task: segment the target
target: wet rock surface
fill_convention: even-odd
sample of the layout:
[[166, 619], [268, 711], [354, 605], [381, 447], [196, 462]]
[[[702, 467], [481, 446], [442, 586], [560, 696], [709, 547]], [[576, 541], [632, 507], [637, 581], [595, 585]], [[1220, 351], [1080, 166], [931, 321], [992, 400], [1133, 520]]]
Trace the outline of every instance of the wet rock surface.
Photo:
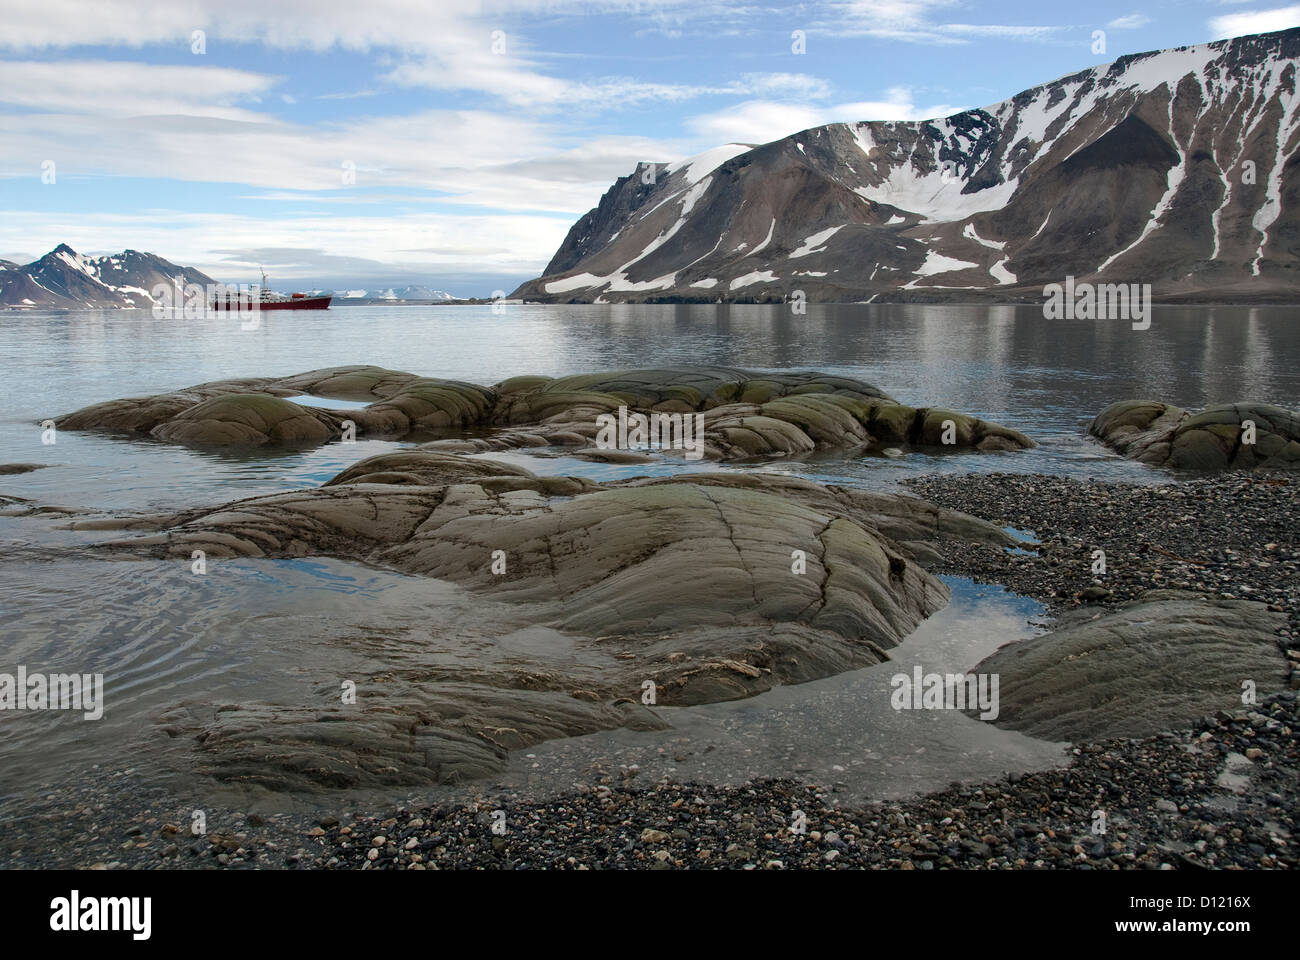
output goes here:
[[974, 671], [1000, 674], [1002, 712], [996, 723], [1040, 737], [1081, 742], [1116, 736], [1141, 736], [1185, 725], [1199, 715], [1240, 705], [1245, 680], [1253, 681], [1260, 697], [1282, 687], [1300, 687], [1300, 599], [1295, 590], [1300, 561], [1293, 523], [1300, 487], [1289, 478], [1235, 474], [1163, 486], [1138, 486], [1040, 476], [997, 474], [920, 478], [907, 485], [935, 503], [961, 507], [990, 522], [1020, 531], [1022, 542], [1012, 549], [957, 543], [934, 569], [998, 583], [1047, 603], [1058, 619], [1054, 632], [1002, 648]]
[[1131, 400], [1114, 403], [1096, 416], [1088, 431], [1126, 457], [1155, 466], [1198, 471], [1263, 468], [1293, 470], [1300, 468], [1300, 413], [1264, 403], [1217, 404], [1198, 413], [1156, 401]]
[[[515, 629], [544, 630], [565, 649], [558, 660], [486, 643], [457, 656], [458, 633], [435, 624], [423, 648], [391, 663], [377, 653], [376, 673], [320, 684], [317, 703], [182, 704], [158, 719], [161, 733], [194, 740], [200, 771], [221, 780], [291, 791], [401, 784], [462, 782], [500, 770], [509, 751], [548, 739], [614, 728], [653, 729], [664, 722], [640, 699], [647, 682], [655, 687], [658, 705], [689, 705], [748, 697], [778, 684], [803, 682], [881, 662], [922, 620], [948, 603], [948, 587], [924, 569], [952, 541], [970, 538], [1002, 546], [1014, 540], [991, 524], [905, 496], [850, 490], [767, 473], [701, 474], [603, 484], [567, 477], [539, 477], [519, 468], [433, 450], [415, 449], [361, 460], [321, 487], [249, 499], [177, 515], [124, 517], [116, 525], [145, 534], [103, 543], [112, 554], [189, 559], [340, 557], [460, 587], [508, 610]], [[109, 530], [116, 522], [101, 518], [70, 523], [72, 529]], [[339, 682], [355, 682], [356, 704], [340, 703]]]

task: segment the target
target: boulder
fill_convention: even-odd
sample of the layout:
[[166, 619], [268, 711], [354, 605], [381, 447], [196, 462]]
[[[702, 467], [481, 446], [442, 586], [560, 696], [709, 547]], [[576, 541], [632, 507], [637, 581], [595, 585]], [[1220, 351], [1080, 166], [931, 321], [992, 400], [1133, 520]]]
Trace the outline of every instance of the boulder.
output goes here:
[[[1198, 413], [1155, 401], [1132, 400], [1113, 403], [1098, 414], [1088, 431], [1127, 458], [1155, 466], [1198, 471], [1265, 468], [1290, 470], [1300, 468], [1300, 413], [1263, 403], [1241, 403], [1212, 406]], [[1254, 443], [1247, 442], [1247, 423], [1254, 423]]]
[[289, 395], [308, 395], [359, 402], [366, 402], [393, 397], [420, 378], [414, 374], [371, 365], [348, 365], [316, 370], [274, 380], [268, 384], [268, 389], [284, 391]]
[[1043, 739], [1075, 742], [1120, 737], [1138, 738], [1191, 725], [1210, 713], [1242, 710], [1243, 681], [1253, 681], [1259, 698], [1286, 686], [1286, 662], [1278, 646], [1276, 631], [1287, 623], [1285, 616], [1253, 601], [1203, 599], [1175, 591], [1150, 591], [1140, 599], [1099, 617], [1065, 624], [1055, 631], [1004, 646], [980, 663], [972, 672], [999, 675], [1000, 712], [995, 724]]
[[11, 463], [7, 464], [0, 464], [0, 475], [14, 475], [27, 473], [46, 468], [48, 464], [24, 463]]
[[413, 379], [405, 384], [392, 396], [374, 403], [353, 415], [352, 419], [367, 433], [405, 434], [414, 430], [473, 426], [488, 422], [495, 407], [497, 396], [491, 389], [459, 381], [423, 379]]
[[152, 429], [149, 434], [159, 440], [195, 446], [311, 445], [325, 442], [338, 434], [338, 425], [323, 411], [309, 409], [284, 399], [264, 394], [227, 394], [206, 400], [188, 408]]

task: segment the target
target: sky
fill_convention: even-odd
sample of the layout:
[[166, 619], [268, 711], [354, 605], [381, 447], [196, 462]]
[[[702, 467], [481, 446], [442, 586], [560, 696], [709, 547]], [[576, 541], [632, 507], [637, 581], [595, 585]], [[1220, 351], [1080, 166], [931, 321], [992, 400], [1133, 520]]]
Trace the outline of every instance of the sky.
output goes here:
[[1300, 25], [1300, 7], [1248, 0], [1097, 0], [1084, 4], [946, 0], [833, 0], [799, 3], [692, 0], [425, 0], [0, 0], [0, 258], [28, 262], [63, 242], [88, 255], [144, 249], [227, 282], [251, 282], [264, 265], [275, 288], [372, 289], [419, 283], [462, 296], [489, 296], [539, 274], [573, 224], [616, 180], [646, 161], [672, 162], [726, 142], [761, 143], [826, 122], [932, 118], [994, 103], [1028, 88], [1119, 56]]

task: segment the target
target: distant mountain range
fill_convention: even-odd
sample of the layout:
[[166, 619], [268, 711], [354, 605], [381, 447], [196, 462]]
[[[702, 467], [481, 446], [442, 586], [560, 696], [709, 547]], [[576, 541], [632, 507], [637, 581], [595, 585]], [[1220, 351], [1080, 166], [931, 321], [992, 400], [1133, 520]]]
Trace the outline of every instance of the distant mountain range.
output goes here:
[[[0, 309], [113, 309], [148, 308], [155, 302], [150, 292], [157, 285], [173, 286], [176, 276], [184, 283], [205, 286], [218, 282], [195, 268], [179, 266], [153, 254], [130, 250], [111, 256], [89, 257], [79, 254], [66, 244], [61, 244], [52, 251], [27, 265], [0, 259]], [[379, 290], [313, 291], [332, 295], [341, 301], [372, 302], [435, 302], [456, 300], [450, 294], [420, 284]]]
[[446, 292], [421, 285], [408, 285], [406, 286], [371, 291], [363, 290], [326, 291], [341, 299], [361, 299], [385, 301], [448, 301], [459, 299]]
[[991, 106], [931, 121], [835, 123], [760, 145], [731, 144], [674, 164], [651, 163], [616, 181], [597, 206], [575, 224], [541, 277], [521, 285], [512, 296], [542, 302], [787, 301], [798, 290], [813, 301], [1041, 300], [1044, 284], [1078, 281], [1150, 283], [1155, 300], [1296, 302], [1300, 295], [1300, 98], [1297, 94], [1298, 29], [1130, 56], [1038, 86]]
[[194, 283], [206, 286], [216, 281], [194, 268], [178, 266], [152, 254], [129, 250], [116, 255], [93, 258], [81, 255], [65, 244], [61, 244], [52, 251], [39, 259], [24, 265], [0, 259], [0, 307], [42, 309], [120, 308], [149, 307], [154, 301], [148, 292], [157, 284], [171, 285], [178, 276], [187, 284]]

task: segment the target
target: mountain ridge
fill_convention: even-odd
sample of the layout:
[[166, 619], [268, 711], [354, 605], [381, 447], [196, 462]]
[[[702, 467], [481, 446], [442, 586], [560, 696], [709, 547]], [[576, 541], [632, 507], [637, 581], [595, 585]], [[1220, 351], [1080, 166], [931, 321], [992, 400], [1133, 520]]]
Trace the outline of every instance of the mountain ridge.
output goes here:
[[1041, 301], [1043, 286], [1070, 277], [1100, 283], [1152, 283], [1155, 300], [1293, 302], [1300, 292], [1300, 177], [1295, 171], [1300, 129], [1296, 83], [1300, 28], [1127, 56], [1040, 84], [997, 103], [934, 120], [823, 124], [761, 145], [727, 145], [675, 164], [646, 164], [614, 183], [593, 209], [574, 224], [542, 276], [519, 286], [512, 297], [543, 302], [775, 302], [802, 295], [812, 301]]
[[128, 249], [118, 254], [90, 258], [79, 254], [64, 242], [50, 252], [25, 265], [0, 260], [0, 309], [79, 309], [94, 308], [127, 309], [150, 306], [155, 302], [150, 292], [158, 284], [172, 285], [179, 276], [183, 284], [198, 284], [205, 287], [216, 282], [195, 268], [179, 266], [153, 254]]
[[[55, 309], [127, 309], [151, 307], [155, 302], [150, 291], [159, 283], [174, 289], [174, 278], [180, 277], [183, 285], [196, 284], [205, 287], [218, 282], [195, 268], [179, 266], [154, 254], [127, 249], [120, 253], [98, 257], [83, 256], [62, 242], [50, 252], [26, 264], [0, 259], [0, 309], [20, 310]], [[460, 299], [444, 291], [417, 283], [395, 287], [389, 286], [374, 290], [318, 290], [313, 293], [332, 295], [338, 302], [395, 303], [414, 302], [451, 303]]]

